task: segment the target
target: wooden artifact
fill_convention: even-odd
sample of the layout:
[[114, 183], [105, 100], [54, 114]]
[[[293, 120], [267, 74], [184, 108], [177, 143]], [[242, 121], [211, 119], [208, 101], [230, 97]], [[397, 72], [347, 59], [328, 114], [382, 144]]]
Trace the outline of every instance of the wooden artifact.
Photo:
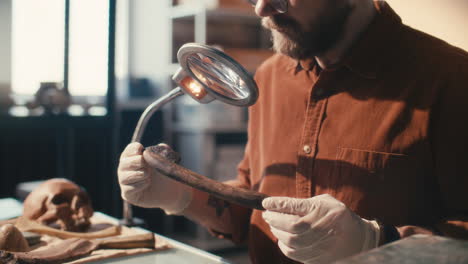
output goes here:
[[185, 168], [171, 161], [171, 159], [167, 159], [168, 154], [161, 152], [174, 152], [170, 155], [178, 156], [178, 154], [165, 144], [162, 144], [146, 148], [143, 154], [144, 159], [150, 166], [166, 176], [190, 186], [196, 189], [209, 193], [218, 198], [247, 207], [260, 210], [265, 210], [262, 205], [262, 200], [269, 196], [258, 192], [240, 188], [233, 187], [213, 180]]
[[100, 249], [119, 249], [142, 248], [155, 248], [155, 243], [154, 234], [148, 233], [149, 234], [144, 234], [118, 238], [109, 238], [102, 240], [89, 240], [77, 238], [67, 239], [51, 245], [45, 248], [29, 252], [16, 252], [0, 251], [0, 263], [11, 264], [17, 264], [21, 263], [30, 264], [49, 264], [62, 263], [76, 259], [90, 254], [93, 250]]

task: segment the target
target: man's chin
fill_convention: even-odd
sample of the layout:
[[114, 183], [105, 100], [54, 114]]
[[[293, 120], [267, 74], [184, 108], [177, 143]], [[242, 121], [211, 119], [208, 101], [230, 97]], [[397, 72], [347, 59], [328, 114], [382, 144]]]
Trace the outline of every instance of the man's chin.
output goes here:
[[308, 54], [307, 49], [304, 49], [304, 45], [300, 44], [304, 42], [301, 38], [307, 35], [299, 29], [299, 26], [292, 21], [279, 16], [274, 18], [266, 17], [262, 19], [262, 23], [263, 27], [269, 29], [272, 35], [273, 49], [275, 52], [280, 53], [295, 59], [301, 59], [305, 58]]
[[298, 60], [307, 58], [311, 56], [307, 50], [303, 48], [296, 42], [292, 40], [287, 36], [283, 33], [279, 32], [275, 30], [272, 30], [272, 34], [273, 48], [274, 51]]

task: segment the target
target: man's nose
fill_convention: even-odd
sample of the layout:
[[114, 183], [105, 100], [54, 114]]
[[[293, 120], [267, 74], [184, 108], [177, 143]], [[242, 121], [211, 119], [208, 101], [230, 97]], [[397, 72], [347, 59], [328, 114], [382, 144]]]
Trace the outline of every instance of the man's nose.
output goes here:
[[275, 15], [280, 13], [272, 6], [270, 2], [272, 0], [258, 0], [256, 5], [255, 8], [255, 12], [258, 16], [263, 17], [265, 17]]

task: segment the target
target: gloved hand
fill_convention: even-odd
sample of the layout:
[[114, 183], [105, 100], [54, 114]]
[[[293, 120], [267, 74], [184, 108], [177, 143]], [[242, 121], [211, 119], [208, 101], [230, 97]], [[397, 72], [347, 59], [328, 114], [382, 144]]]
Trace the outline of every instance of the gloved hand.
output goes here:
[[303, 263], [329, 263], [337, 260], [378, 246], [380, 235], [380, 227], [376, 221], [369, 221], [361, 218], [354, 213], [341, 202], [329, 195], [325, 194], [306, 199], [302, 199], [283, 197], [272, 197], [264, 199], [262, 205], [267, 210], [263, 214], [263, 218], [270, 226], [272, 232], [278, 239], [278, 246], [287, 257]]
[[118, 177], [121, 190], [121, 194], [122, 198], [130, 203], [141, 207], [152, 208], [161, 208], [168, 214], [180, 214], [190, 203], [192, 199], [192, 189], [189, 187], [167, 177], [161, 174], [147, 165], [142, 156], [143, 146], [139, 143], [135, 142], [128, 145], [122, 153], [120, 158], [120, 162], [118, 168]]

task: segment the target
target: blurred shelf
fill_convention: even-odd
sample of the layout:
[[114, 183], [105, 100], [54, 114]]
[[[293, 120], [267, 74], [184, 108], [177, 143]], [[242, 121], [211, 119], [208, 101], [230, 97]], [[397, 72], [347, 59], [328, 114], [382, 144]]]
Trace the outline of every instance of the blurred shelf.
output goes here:
[[152, 103], [158, 99], [158, 98], [154, 97], [156, 98], [133, 98], [125, 100], [121, 100], [117, 101], [117, 108], [121, 110], [143, 110], [147, 107]]
[[260, 18], [254, 14], [254, 9], [248, 10], [240, 8], [230, 7], [225, 7], [210, 9], [203, 7], [192, 5], [185, 4], [183, 5], [177, 5], [172, 7], [171, 10], [170, 18], [174, 19], [191, 17], [200, 14], [206, 14], [207, 18], [211, 18], [230, 19], [234, 18], [237, 19], [243, 19], [242, 23], [243, 22], [254, 22], [258, 23], [260, 20]]
[[197, 6], [187, 5], [176, 5], [178, 6], [173, 6], [171, 9], [170, 18], [174, 18], [172, 19], [179, 18], [190, 17], [205, 11], [205, 8]]
[[95, 116], [85, 115], [81, 116], [61, 115], [52, 115], [30, 116], [22, 116], [0, 115], [0, 128], [22, 127], [27, 128], [44, 128], [48, 127], [59, 128], [69, 128], [92, 127], [96, 127], [101, 128], [106, 127], [110, 127], [112, 124], [111, 118], [108, 116]]

